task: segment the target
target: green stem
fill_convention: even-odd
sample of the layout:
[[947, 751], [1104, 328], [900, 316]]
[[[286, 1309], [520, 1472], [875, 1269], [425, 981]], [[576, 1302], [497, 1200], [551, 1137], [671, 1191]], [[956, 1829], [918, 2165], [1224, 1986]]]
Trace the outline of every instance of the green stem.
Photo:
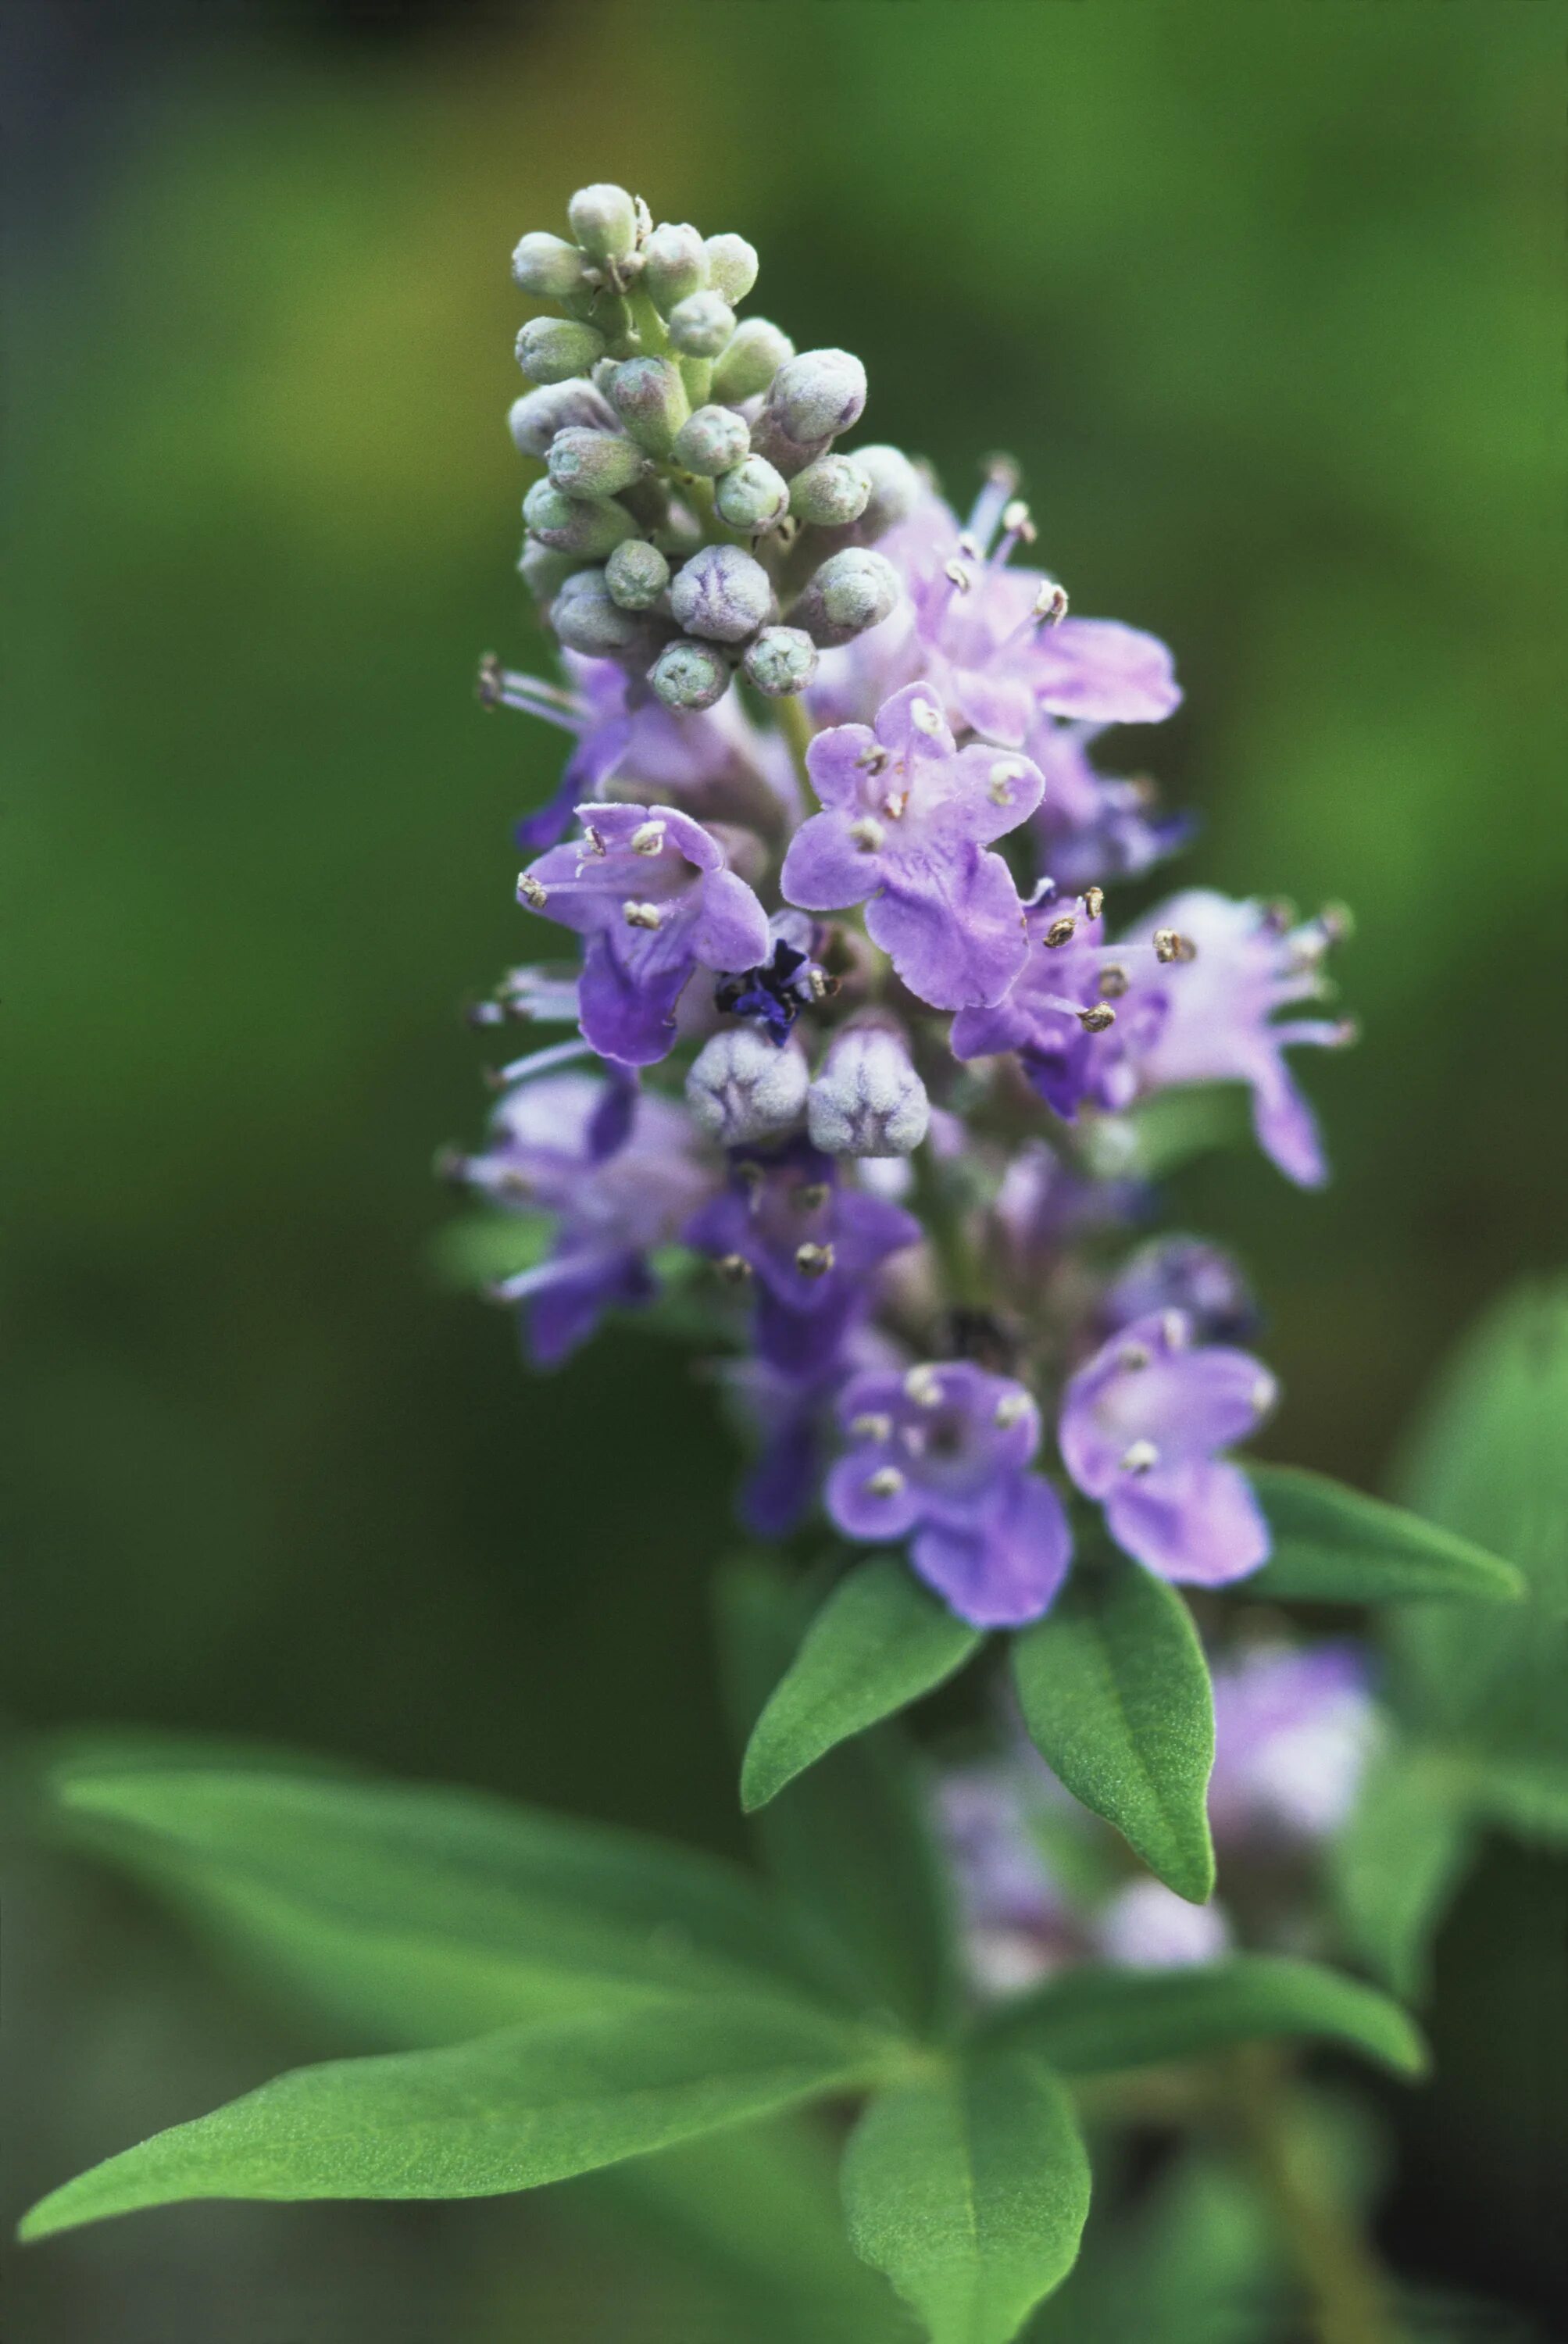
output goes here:
[[814, 736], [810, 719], [799, 694], [784, 695], [773, 703], [779, 729], [788, 746], [799, 777], [807, 789], [811, 786], [805, 754]]
[[961, 1206], [927, 1142], [916, 1148], [911, 1159], [914, 1175], [914, 1202], [940, 1270], [946, 1302], [949, 1309], [983, 1308], [988, 1299], [983, 1267], [971, 1243]]
[[1289, 2071], [1276, 2052], [1258, 2045], [1237, 2052], [1227, 2065], [1227, 2100], [1238, 2134], [1249, 2153], [1251, 2175], [1270, 2207], [1280, 2232], [1313, 2300], [1318, 2344], [1398, 2344], [1391, 2321], [1384, 2278], [1356, 2224], [1340, 2203], [1320, 2193], [1304, 2172], [1287, 2123]]

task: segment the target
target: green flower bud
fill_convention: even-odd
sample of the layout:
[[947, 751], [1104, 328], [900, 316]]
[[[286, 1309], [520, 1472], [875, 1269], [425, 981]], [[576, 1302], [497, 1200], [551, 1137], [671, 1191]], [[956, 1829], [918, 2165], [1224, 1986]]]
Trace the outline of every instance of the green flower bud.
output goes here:
[[670, 566], [664, 556], [652, 545], [643, 540], [626, 539], [612, 551], [605, 566], [604, 576], [609, 594], [622, 611], [642, 611], [656, 604], [669, 584]]
[[512, 438], [521, 454], [544, 457], [558, 431], [574, 427], [608, 430], [615, 429], [615, 413], [591, 382], [577, 377], [562, 382], [541, 387], [521, 396], [511, 405], [508, 420]]
[[574, 321], [552, 318], [539, 318], [523, 326], [516, 342], [516, 355], [521, 369], [538, 384], [553, 385], [584, 373], [604, 353], [604, 338], [594, 328]]
[[832, 442], [828, 436], [799, 444], [787, 434], [771, 406], [764, 406], [753, 424], [751, 433], [752, 452], [765, 459], [787, 481], [791, 480], [828, 451]]
[[650, 454], [662, 460], [670, 457], [676, 434], [690, 412], [686, 390], [677, 365], [667, 358], [638, 357], [620, 363], [608, 381], [609, 396], [629, 434]]
[[755, 286], [759, 266], [757, 252], [748, 240], [737, 234], [729, 233], [709, 237], [705, 241], [709, 285], [733, 305], [744, 299]]
[[902, 450], [891, 445], [878, 444], [856, 449], [852, 460], [870, 481], [870, 498], [861, 518], [863, 534], [872, 539], [906, 520], [914, 510], [923, 490], [920, 474]]
[[885, 558], [868, 549], [849, 548], [834, 554], [822, 563], [799, 598], [791, 615], [795, 624], [804, 629], [820, 647], [843, 644], [885, 619], [895, 608], [900, 591], [898, 576]]
[[702, 290], [686, 297], [671, 310], [668, 321], [671, 344], [684, 356], [707, 359], [716, 357], [727, 345], [735, 328], [734, 312], [717, 292]]
[[511, 272], [515, 282], [523, 291], [537, 298], [563, 302], [586, 292], [583, 256], [577, 247], [548, 232], [539, 231], [526, 234], [516, 246], [511, 258]]
[[776, 528], [790, 510], [790, 487], [774, 465], [759, 455], [751, 455], [722, 476], [717, 484], [715, 502], [721, 517], [733, 528], [754, 534]]
[[642, 283], [660, 310], [666, 315], [686, 297], [703, 288], [706, 282], [707, 258], [703, 241], [696, 229], [689, 225], [661, 223], [644, 241]]
[[648, 461], [636, 444], [618, 432], [572, 427], [560, 431], [551, 444], [547, 460], [550, 479], [560, 490], [575, 499], [615, 496], [646, 473]]
[[738, 324], [734, 335], [715, 365], [713, 384], [714, 397], [725, 402], [739, 402], [766, 390], [779, 368], [794, 355], [794, 344], [781, 329], [764, 318], [751, 318]]
[[643, 623], [637, 616], [620, 608], [610, 596], [602, 570], [589, 568], [578, 571], [564, 582], [550, 609], [550, 622], [562, 646], [590, 657], [606, 657], [626, 650], [638, 641]]
[[568, 217], [575, 239], [591, 259], [615, 269], [631, 258], [636, 247], [637, 219], [634, 200], [627, 191], [611, 183], [596, 183], [576, 192], [568, 204]]
[[667, 644], [649, 672], [649, 681], [656, 697], [673, 710], [700, 711], [717, 703], [728, 688], [731, 672], [727, 661], [710, 643], [683, 640]]
[[569, 578], [583, 568], [582, 558], [549, 547], [531, 534], [525, 541], [517, 567], [527, 589], [537, 601], [548, 604], [555, 599]]
[[855, 520], [865, 510], [871, 494], [871, 480], [854, 460], [845, 456], [830, 454], [822, 456], [795, 476], [789, 488], [790, 510], [802, 522], [824, 526], [841, 526]]
[[774, 610], [773, 584], [767, 571], [752, 555], [733, 545], [714, 545], [703, 548], [677, 571], [670, 589], [670, 606], [676, 621], [689, 633], [711, 641], [732, 642], [744, 641], [771, 618]]
[[530, 530], [546, 544], [559, 551], [602, 561], [625, 538], [636, 532], [631, 514], [612, 500], [589, 500], [566, 495], [549, 479], [535, 483], [523, 500], [523, 518]]
[[774, 626], [764, 628], [749, 646], [744, 656], [744, 671], [756, 688], [768, 697], [784, 697], [799, 692], [810, 683], [817, 667], [819, 654], [809, 635], [797, 627]]
[[794, 441], [802, 443], [832, 436], [850, 428], [863, 413], [867, 395], [866, 371], [857, 358], [844, 350], [831, 349], [806, 352], [786, 360], [778, 369], [769, 392], [769, 406], [782, 428]]
[[713, 478], [733, 469], [749, 451], [749, 430], [744, 419], [731, 408], [714, 404], [703, 406], [695, 410], [674, 438], [672, 454], [676, 466], [699, 476]]

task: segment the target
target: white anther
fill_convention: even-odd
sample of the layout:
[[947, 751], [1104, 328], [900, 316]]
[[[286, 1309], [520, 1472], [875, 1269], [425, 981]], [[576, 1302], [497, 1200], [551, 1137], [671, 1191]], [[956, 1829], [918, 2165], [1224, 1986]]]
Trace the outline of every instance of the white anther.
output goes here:
[[1033, 1403], [1028, 1395], [1021, 1390], [1006, 1394], [997, 1403], [994, 1412], [994, 1422], [997, 1429], [1007, 1430], [1027, 1419], [1032, 1412]]
[[867, 854], [878, 852], [885, 842], [885, 831], [884, 825], [873, 816], [861, 816], [848, 823], [848, 834], [859, 850]]
[[890, 793], [884, 802], [884, 811], [890, 819], [895, 821], [902, 819], [907, 807], [909, 793], [906, 789], [900, 792]]
[[585, 851], [595, 856], [604, 856], [607, 852], [606, 843], [601, 831], [594, 824], [585, 824]]
[[1249, 1397], [1254, 1410], [1261, 1416], [1273, 1407], [1278, 1394], [1278, 1386], [1274, 1378], [1265, 1372], [1258, 1378], [1253, 1386]]
[[970, 590], [973, 581], [970, 573], [961, 561], [956, 559], [948, 561], [944, 565], [944, 574], [959, 592], [966, 592]]
[[1007, 533], [1022, 535], [1027, 542], [1033, 541], [1035, 534], [1028, 505], [1023, 500], [1014, 500], [1005, 507], [1001, 515], [1001, 526]]
[[1151, 1354], [1148, 1347], [1140, 1343], [1128, 1343], [1121, 1348], [1118, 1355], [1118, 1366], [1129, 1372], [1144, 1369], [1151, 1364]]
[[716, 1267], [720, 1276], [728, 1283], [738, 1286], [746, 1283], [753, 1275], [752, 1264], [744, 1257], [737, 1253], [730, 1253], [718, 1258]]
[[924, 1408], [936, 1408], [941, 1404], [943, 1395], [940, 1379], [935, 1368], [927, 1363], [910, 1369], [904, 1378], [904, 1389], [907, 1398], [917, 1406]]
[[890, 760], [890, 753], [882, 745], [875, 745], [855, 759], [856, 767], [875, 775], [885, 770]]
[[1041, 584], [1032, 608], [1032, 616], [1038, 622], [1054, 625], [1059, 622], [1067, 613], [1068, 599], [1065, 591], [1057, 582], [1047, 580]]
[[1161, 1314], [1161, 1334], [1166, 1349], [1173, 1353], [1188, 1349], [1190, 1336], [1189, 1322], [1183, 1312], [1174, 1309], [1168, 1309]]
[[1012, 803], [1012, 783], [1020, 778], [1018, 768], [1006, 761], [998, 761], [990, 767], [987, 784], [987, 794], [993, 803], [1004, 806]]
[[899, 1494], [905, 1487], [905, 1477], [896, 1467], [884, 1465], [868, 1476], [863, 1485], [865, 1494], [876, 1498], [891, 1498]]
[[519, 877], [518, 893], [522, 901], [536, 909], [542, 909], [548, 902], [548, 892], [542, 884], [531, 873], [524, 873]]
[[1141, 1439], [1132, 1443], [1119, 1460], [1120, 1470], [1133, 1475], [1139, 1475], [1147, 1472], [1158, 1465], [1160, 1452], [1151, 1440]]
[[798, 1247], [794, 1256], [795, 1267], [802, 1275], [814, 1278], [823, 1277], [832, 1270], [835, 1261], [835, 1250], [833, 1245], [806, 1242]]
[[657, 905], [651, 903], [628, 900], [622, 904], [622, 915], [626, 924], [633, 928], [656, 931], [663, 925], [663, 913]]
[[652, 820], [640, 825], [632, 834], [630, 843], [633, 851], [642, 855], [654, 855], [661, 852], [665, 834], [666, 825], [663, 821]]
[[957, 541], [958, 552], [971, 561], [977, 561], [980, 557], [980, 547], [973, 533], [966, 531], [961, 533]]
[[911, 709], [911, 721], [916, 729], [930, 736], [940, 734], [943, 729], [943, 720], [939, 711], [925, 701], [916, 701]]
[[851, 1420], [849, 1430], [854, 1437], [875, 1442], [885, 1442], [892, 1438], [894, 1427], [892, 1418], [885, 1413], [874, 1411], [859, 1415]]

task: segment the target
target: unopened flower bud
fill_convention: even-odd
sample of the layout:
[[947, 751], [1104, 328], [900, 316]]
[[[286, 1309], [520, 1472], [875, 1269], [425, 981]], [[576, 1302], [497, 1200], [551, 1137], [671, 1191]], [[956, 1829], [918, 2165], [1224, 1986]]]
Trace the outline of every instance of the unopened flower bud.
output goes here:
[[565, 496], [551, 479], [536, 481], [523, 500], [523, 517], [530, 530], [546, 544], [559, 551], [602, 561], [623, 539], [636, 532], [631, 514], [613, 500]]
[[607, 589], [612, 600], [625, 611], [642, 611], [653, 606], [666, 589], [670, 575], [669, 563], [657, 548], [642, 540], [631, 537], [615, 548], [606, 562], [604, 573]]
[[549, 603], [557, 596], [568, 579], [584, 567], [582, 558], [551, 549], [531, 534], [526, 540], [517, 567], [527, 590], [541, 603]]
[[528, 321], [517, 338], [516, 355], [523, 372], [538, 384], [553, 385], [586, 372], [605, 351], [604, 337], [594, 328], [578, 321], [545, 317]]
[[539, 388], [521, 396], [511, 407], [508, 420], [512, 439], [521, 454], [545, 457], [555, 436], [565, 429], [614, 429], [616, 417], [606, 400], [588, 379], [575, 378]]
[[563, 647], [589, 657], [609, 657], [631, 648], [638, 640], [642, 626], [635, 615], [621, 608], [610, 596], [603, 570], [592, 568], [578, 571], [565, 581], [550, 609], [550, 623]]
[[819, 458], [796, 475], [789, 488], [790, 510], [803, 522], [824, 526], [841, 526], [857, 520], [865, 509], [871, 494], [871, 480], [855, 460], [845, 456], [829, 454]]
[[814, 1146], [829, 1155], [876, 1157], [906, 1156], [925, 1139], [931, 1115], [928, 1097], [901, 1035], [888, 1026], [850, 1026], [842, 1030], [830, 1044], [821, 1069], [810, 1086], [807, 1104], [809, 1136]]
[[676, 435], [672, 452], [673, 462], [689, 472], [711, 479], [732, 470], [749, 451], [749, 429], [743, 417], [727, 406], [713, 404], [696, 409]]
[[871, 550], [851, 547], [831, 556], [819, 568], [797, 601], [791, 616], [794, 623], [804, 628], [819, 646], [827, 647], [845, 643], [888, 617], [900, 594], [898, 576], [885, 558]]
[[749, 455], [721, 477], [717, 484], [715, 501], [719, 514], [732, 528], [759, 534], [777, 527], [790, 510], [790, 487], [773, 464], [759, 455]]
[[922, 485], [919, 473], [903, 451], [892, 445], [877, 444], [855, 449], [853, 461], [870, 481], [870, 499], [861, 517], [862, 534], [875, 538], [909, 517], [920, 498]]
[[709, 643], [684, 639], [667, 644], [649, 672], [648, 680], [654, 693], [668, 707], [681, 711], [699, 711], [714, 705], [727, 691], [731, 677], [730, 666], [722, 654]]
[[803, 691], [811, 682], [818, 662], [818, 652], [809, 635], [798, 628], [784, 626], [765, 627], [749, 646], [744, 656], [745, 672], [756, 688], [768, 697], [786, 697]]
[[610, 183], [596, 183], [576, 192], [568, 205], [568, 217], [575, 239], [591, 259], [615, 268], [631, 257], [636, 246], [637, 220], [635, 202], [627, 190]]
[[707, 260], [708, 284], [733, 305], [743, 299], [754, 288], [759, 269], [758, 255], [748, 240], [735, 233], [725, 233], [706, 237], [704, 246]]
[[705, 1043], [687, 1076], [685, 1092], [693, 1119], [705, 1134], [725, 1147], [747, 1145], [776, 1137], [798, 1125], [806, 1102], [809, 1074], [804, 1053], [793, 1038], [779, 1046], [753, 1026], [740, 1026], [715, 1034]]
[[671, 609], [678, 623], [690, 633], [714, 642], [739, 642], [755, 632], [771, 616], [774, 605], [773, 588], [768, 573], [754, 557], [736, 546], [719, 545], [702, 548], [675, 575], [670, 590]]
[[689, 401], [677, 364], [666, 358], [637, 357], [617, 365], [608, 382], [608, 394], [628, 433], [650, 454], [661, 459], [670, 457], [675, 436], [689, 416]]
[[735, 330], [734, 312], [720, 294], [705, 289], [688, 296], [673, 308], [668, 321], [671, 344], [684, 356], [711, 359], [722, 353]]
[[571, 426], [557, 434], [550, 449], [547, 460], [550, 480], [565, 494], [574, 498], [613, 497], [646, 473], [648, 461], [635, 443], [622, 434]]
[[700, 232], [689, 225], [661, 223], [644, 241], [642, 284], [661, 311], [667, 315], [678, 303], [703, 288], [706, 282], [707, 255]]
[[714, 397], [725, 402], [739, 402], [766, 390], [780, 368], [794, 356], [794, 344], [779, 327], [762, 318], [751, 318], [740, 322], [730, 343], [715, 364], [713, 384]]
[[769, 392], [769, 404], [784, 431], [798, 443], [816, 440], [849, 429], [862, 415], [868, 392], [865, 370], [859, 359], [846, 351], [831, 349], [801, 353], [780, 365]]
[[533, 231], [522, 237], [511, 256], [511, 271], [515, 283], [526, 293], [543, 299], [564, 301], [586, 292], [583, 255], [576, 246], [545, 231]]

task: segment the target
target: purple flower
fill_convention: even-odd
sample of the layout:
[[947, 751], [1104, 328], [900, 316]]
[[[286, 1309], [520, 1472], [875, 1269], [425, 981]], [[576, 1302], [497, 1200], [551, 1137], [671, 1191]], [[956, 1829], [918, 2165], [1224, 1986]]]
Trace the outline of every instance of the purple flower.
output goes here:
[[1219, 1958], [1231, 1948], [1232, 1937], [1226, 1913], [1216, 1902], [1196, 1906], [1155, 1878], [1133, 1880], [1115, 1894], [1096, 1917], [1094, 1935], [1098, 1952], [1114, 1965], [1140, 1969], [1162, 1969], [1199, 1965]]
[[1275, 1401], [1275, 1380], [1252, 1355], [1224, 1346], [1193, 1344], [1191, 1320], [1181, 1311], [1166, 1311], [1132, 1322], [1097, 1351], [1067, 1383], [1057, 1431], [1061, 1453], [1072, 1479], [1086, 1494], [1103, 1502], [1108, 1527], [1119, 1546], [1157, 1573], [1173, 1581], [1217, 1585], [1242, 1577], [1260, 1566], [1270, 1554], [1270, 1532], [1250, 1486], [1240, 1470], [1215, 1453], [1249, 1436]]
[[936, 1784], [936, 1827], [951, 1867], [958, 1901], [966, 1965], [981, 1995], [990, 1996], [1025, 1990], [1083, 1954], [1081, 1925], [1047, 1864], [1033, 1823], [1050, 1779], [1036, 1759], [1034, 1769], [1001, 1763], [945, 1771]]
[[782, 1047], [802, 1010], [826, 997], [837, 985], [813, 958], [817, 940], [814, 924], [807, 914], [788, 908], [772, 915], [769, 924], [771, 952], [764, 963], [741, 974], [722, 979], [714, 991], [714, 1006], [722, 1012], [760, 1024], [774, 1043]]
[[1112, 1332], [1148, 1315], [1174, 1308], [1187, 1313], [1199, 1339], [1234, 1341], [1257, 1332], [1260, 1315], [1241, 1268], [1230, 1255], [1207, 1240], [1183, 1236], [1153, 1238], [1132, 1254], [1106, 1292], [1099, 1313], [1104, 1328]]
[[826, 1509], [837, 1527], [849, 1538], [885, 1544], [908, 1540], [911, 1564], [958, 1616], [979, 1627], [1013, 1627], [1044, 1614], [1062, 1581], [1070, 1557], [1070, 1535], [1061, 1502], [1047, 1480], [1027, 1470], [1038, 1446], [1041, 1425], [1035, 1401], [1022, 1385], [962, 1360], [855, 1378], [840, 1397], [837, 1414], [853, 1445], [830, 1470], [825, 1491]]
[[649, 1251], [672, 1240], [711, 1184], [711, 1175], [697, 1159], [688, 1119], [671, 1101], [637, 1091], [632, 1083], [570, 1071], [521, 1083], [499, 1104], [487, 1149], [453, 1166], [455, 1177], [503, 1207], [556, 1215], [554, 1237], [545, 1259], [498, 1285], [497, 1298], [527, 1306], [528, 1347], [535, 1366], [552, 1367], [592, 1335], [605, 1310], [646, 1302], [656, 1290], [645, 1259]]
[[1213, 1674], [1217, 1754], [1209, 1788], [1209, 1812], [1217, 1844], [1237, 1847], [1315, 1841], [1336, 1831], [1350, 1814], [1377, 1729], [1364, 1657], [1355, 1645], [1341, 1642], [1299, 1649], [1278, 1645], [1257, 1647], [1215, 1667]]
[[1039, 801], [1043, 779], [1029, 760], [976, 744], [959, 751], [934, 698], [921, 685], [911, 685], [879, 708], [874, 728], [845, 724], [816, 736], [808, 753], [808, 768], [824, 811], [808, 818], [789, 845], [780, 884], [787, 900], [807, 910], [828, 911], [867, 900], [866, 929], [912, 991], [936, 1008], [998, 1001], [1025, 962], [1026, 945], [1017, 893], [1006, 863], [986, 846], [1024, 822]]
[[733, 1157], [730, 1187], [700, 1211], [685, 1231], [686, 1243], [716, 1258], [722, 1274], [737, 1286], [755, 1288], [757, 1349], [769, 1365], [797, 1376], [821, 1371], [870, 1302], [875, 1273], [891, 1254], [921, 1239], [921, 1224], [899, 1206], [840, 1182], [834, 1160], [800, 1142], [772, 1155], [737, 1150]]
[[583, 935], [586, 953], [579, 989], [582, 1032], [601, 1056], [637, 1066], [664, 1058], [674, 1043], [674, 1007], [695, 965], [717, 972], [743, 972], [765, 958], [769, 948], [768, 919], [753, 890], [727, 866], [720, 844], [692, 817], [671, 806], [585, 805], [576, 809], [584, 827], [583, 840], [550, 849], [519, 878], [519, 900]]
[[1032, 1087], [1056, 1113], [1070, 1122], [1085, 1102], [1117, 1111], [1132, 1105], [1144, 1086], [1148, 1054], [1167, 1015], [1168, 973], [1148, 946], [1131, 955], [1106, 944], [1097, 890], [1086, 899], [1047, 894], [1025, 910], [1027, 953], [1019, 975], [1006, 996], [993, 1005], [963, 1009], [952, 1023], [951, 1047], [960, 1061], [1016, 1051]]
[[1145, 780], [1103, 777], [1090, 763], [1087, 750], [1103, 727], [1047, 720], [1034, 728], [1025, 746], [1045, 775], [1045, 793], [1030, 825], [1040, 847], [1043, 863], [1060, 890], [1077, 891], [1094, 884], [1137, 876], [1185, 844], [1195, 828], [1192, 816], [1156, 813], [1153, 784]]

